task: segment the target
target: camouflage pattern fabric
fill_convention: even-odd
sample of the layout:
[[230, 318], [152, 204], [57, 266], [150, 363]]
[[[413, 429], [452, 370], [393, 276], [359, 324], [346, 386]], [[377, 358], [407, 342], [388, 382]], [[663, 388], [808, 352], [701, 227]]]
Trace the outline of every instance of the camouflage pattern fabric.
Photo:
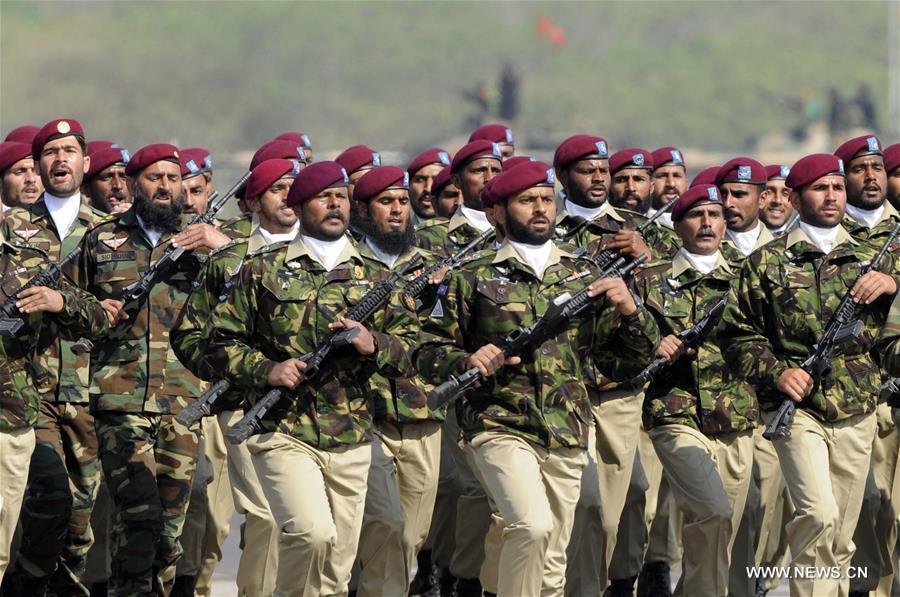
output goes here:
[[[416, 242], [419, 247], [441, 257], [454, 254], [481, 235], [481, 231], [474, 226], [463, 213], [461, 209], [457, 209], [447, 223], [439, 222], [437, 218], [429, 221], [434, 223], [428, 226], [422, 225], [416, 229]], [[485, 244], [486, 247], [493, 246], [493, 239], [489, 239]]]
[[415, 226], [416, 245], [426, 250], [434, 252], [442, 249], [447, 245], [449, 218], [435, 217], [421, 222]]
[[[726, 233], [724, 238], [720, 246], [720, 252], [729, 265], [738, 270], [741, 264], [748, 256], [743, 253], [730, 239]], [[754, 251], [758, 250], [776, 238], [760, 221], [761, 232], [756, 245]]]
[[[328, 326], [356, 304], [373, 285], [375, 274], [350, 244], [329, 272], [311, 254], [300, 236], [294, 242], [270, 247], [245, 261], [234, 291], [214, 311], [204, 331], [203, 342], [209, 342], [204, 367], [228, 373], [232, 381], [251, 390], [250, 396], [260, 396], [272, 366], [289, 358], [298, 358], [311, 351], [330, 331]], [[319, 449], [329, 449], [368, 441], [371, 424], [369, 379], [375, 372], [390, 377], [408, 377], [414, 374], [408, 354], [416, 341], [419, 327], [415, 314], [403, 305], [398, 292], [386, 308], [377, 314], [370, 327], [378, 349], [372, 357], [361, 357], [352, 346], [339, 349], [321, 370], [315, 383], [300, 385], [267, 414], [263, 422], [263, 432], [281, 430]]]
[[[103, 337], [93, 338], [95, 347], [91, 352], [91, 366], [92, 380], [90, 390], [92, 412], [109, 411], [175, 414], [204, 391], [204, 383], [183, 367], [176, 357], [169, 343], [169, 332], [184, 304], [200, 268], [200, 260], [192, 253], [185, 253], [172, 272], [163, 274], [149, 292], [140, 312], [131, 320], [124, 340], [113, 340]], [[140, 228], [133, 209], [116, 218], [103, 222], [85, 236], [82, 258], [77, 274], [78, 284], [100, 299], [120, 299], [125, 288], [137, 280], [142, 273], [162, 256], [174, 234], [164, 234], [154, 248]]]
[[869, 228], [865, 225], [858, 222], [849, 215], [845, 213], [842, 221], [842, 225], [856, 241], [867, 241], [879, 245], [884, 242], [892, 229], [900, 219], [900, 213], [889, 202], [885, 201], [883, 205], [883, 212], [881, 218], [874, 227]]
[[[610, 241], [620, 231], [635, 230], [649, 218], [626, 209], [617, 209], [608, 204], [606, 212], [586, 224], [582, 224], [583, 219], [573, 215], [564, 210], [559, 211], [556, 222], [555, 235], [556, 240], [587, 250], [589, 255], [595, 255], [601, 251], [604, 244]], [[680, 247], [680, 241], [673, 231], [656, 222], [641, 233], [651, 252], [651, 258], [655, 260], [672, 258]]]
[[[722, 339], [723, 352], [729, 365], [736, 374], [755, 386], [761, 409], [776, 409], [784, 397], [775, 389], [778, 378], [787, 368], [799, 366], [819, 338], [843, 296], [859, 274], [861, 264], [872, 259], [878, 250], [878, 246], [853, 240], [842, 227], [829, 255], [823, 255], [798, 226], [789, 233], [771, 242], [744, 261], [736, 289], [736, 300], [729, 303], [723, 316]], [[837, 421], [855, 415], [874, 411], [880, 388], [880, 371], [870, 352], [886, 320], [890, 297], [883, 296], [873, 304], [857, 307], [857, 314], [865, 325], [858, 338], [848, 340], [836, 348], [831, 375], [798, 405], [823, 421]], [[890, 253], [880, 264], [879, 271], [893, 273], [896, 264]]]
[[[732, 433], [753, 428], [758, 417], [758, 406], [753, 388], [729, 369], [722, 355], [717, 332], [713, 329], [694, 357], [682, 356], [651, 384], [645, 392], [643, 422], [645, 429], [671, 424], [687, 425], [709, 436]], [[683, 254], [678, 253], [673, 261], [657, 264], [641, 272], [636, 279], [637, 290], [660, 327], [660, 336], [675, 335], [694, 326], [728, 291], [736, 274], [721, 257], [718, 267], [705, 276], [695, 269]]]
[[111, 536], [111, 575], [109, 581], [109, 595], [167, 595], [175, 576], [175, 563], [182, 553], [179, 540], [184, 524], [199, 447], [199, 423], [188, 428], [175, 421], [174, 416], [102, 411], [96, 414], [96, 428], [100, 446], [100, 460], [116, 510]]
[[[592, 420], [583, 370], [584, 357], [605, 351], [615, 351], [620, 370], [610, 375], [622, 380], [635, 376], [650, 362], [659, 341], [658, 329], [650, 314], [641, 307], [632, 317], [623, 318], [603, 301], [597, 301], [594, 307], [586, 310], [562, 333], [523, 356], [522, 364], [503, 368], [464, 396], [463, 431], [467, 440], [484, 431], [503, 431], [547, 447], [587, 447], [587, 427]], [[444, 298], [443, 317], [429, 317], [423, 324], [423, 342], [415, 356], [419, 370], [428, 382], [437, 384], [464, 370], [468, 356], [488, 343], [500, 344], [505, 336], [516, 328], [534, 323], [547, 309], [552, 300], [564, 292], [577, 293], [600, 274], [587, 259], [578, 259], [554, 246], [541, 281], [507, 242], [498, 251], [488, 250], [459, 270], [452, 273]]]

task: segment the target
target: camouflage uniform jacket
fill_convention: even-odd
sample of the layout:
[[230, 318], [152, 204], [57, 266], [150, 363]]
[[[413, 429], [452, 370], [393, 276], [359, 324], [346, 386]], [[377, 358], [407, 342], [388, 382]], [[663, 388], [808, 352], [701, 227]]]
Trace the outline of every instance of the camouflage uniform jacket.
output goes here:
[[[453, 254], [480, 236], [482, 232], [472, 224], [461, 209], [457, 209], [446, 224], [437, 224], [417, 228], [417, 246], [441, 257]], [[493, 241], [489, 239], [485, 246], [490, 246]]]
[[[738, 270], [742, 263], [748, 256], [743, 253], [733, 242], [726, 233], [720, 247], [720, 252], [729, 265]], [[761, 231], [754, 249], [755, 252], [776, 238], [760, 219], [759, 224]]]
[[[737, 300], [729, 304], [723, 316], [723, 353], [734, 372], [755, 386], [760, 405], [765, 410], [776, 409], [784, 397], [776, 389], [777, 379], [787, 368], [798, 367], [818, 340], [844, 295], [857, 279], [861, 265], [874, 257], [878, 247], [853, 240], [844, 228], [840, 228], [834, 247], [828, 255], [823, 255], [799, 226], [754, 253], [744, 261], [736, 288]], [[873, 412], [880, 389], [880, 370], [869, 353], [886, 319], [890, 297], [883, 296], [873, 304], [857, 308], [857, 314], [865, 325], [858, 338], [849, 340], [836, 347], [831, 375], [798, 405], [824, 421], [837, 421], [853, 415]], [[882, 271], [893, 272], [894, 260], [889, 254], [878, 267]]]
[[[641, 308], [631, 317], [624, 318], [599, 299], [592, 308], [586, 310], [561, 333], [524, 355], [522, 365], [503, 367], [492, 377], [469, 391], [464, 400], [463, 431], [467, 440], [486, 431], [502, 431], [550, 448], [587, 446], [587, 430], [592, 421], [583, 370], [584, 357], [598, 352], [615, 350], [618, 357], [620, 379], [625, 380], [637, 375], [651, 360], [659, 340], [658, 329], [650, 314]], [[531, 325], [545, 313], [552, 300], [565, 292], [576, 294], [600, 274], [588, 259], [577, 259], [554, 244], [543, 278], [539, 280], [507, 242], [498, 250], [488, 250], [451, 275], [442, 318], [429, 317], [423, 324], [425, 341], [416, 354], [416, 363], [427, 381], [438, 384], [463, 371], [469, 356], [487, 343], [500, 344], [506, 335], [519, 327]]]
[[[735, 377], [725, 362], [714, 328], [698, 349], [695, 357], [682, 356], [651, 383], [645, 394], [643, 420], [645, 429], [671, 424], [687, 425], [709, 436], [735, 432], [752, 428], [758, 417], [758, 406], [753, 388], [743, 380]], [[673, 261], [655, 265], [641, 272], [636, 281], [639, 294], [659, 325], [661, 336], [675, 335], [694, 326], [729, 290], [736, 273], [721, 256], [716, 268], [705, 276], [695, 269], [687, 257], [679, 251]]]
[[[581, 217], [571, 214], [564, 209], [559, 212], [556, 220], [555, 237], [557, 241], [567, 243], [587, 250], [590, 255], [595, 255], [601, 251], [604, 244], [610, 241], [618, 232], [635, 230], [648, 218], [635, 212], [623, 209], [617, 209], [607, 203], [606, 208], [598, 217], [586, 223]], [[642, 236], [650, 249], [654, 260], [667, 259], [671, 258], [680, 246], [680, 242], [671, 230], [655, 223], [642, 232]]]
[[[44, 373], [39, 367], [35, 357], [40, 347], [39, 342], [48, 336], [43, 328], [52, 327], [70, 339], [82, 334], [100, 333], [107, 325], [105, 311], [94, 297], [72, 286], [63, 278], [59, 288], [64, 298], [64, 310], [58, 314], [36, 313], [29, 315], [20, 315], [25, 323], [24, 332], [14, 338], [0, 338], [0, 433], [33, 426], [37, 421], [41, 398], [36, 381], [45, 382], [38, 377]], [[21, 287], [47, 268], [49, 259], [45, 252], [26, 246], [17, 247], [7, 242], [0, 235], [0, 303], [14, 298]]]
[[[388, 378], [376, 373], [371, 379], [371, 388], [374, 398], [373, 417], [375, 422], [406, 423], [427, 420], [444, 420], [444, 412], [432, 410], [427, 407], [426, 396], [433, 386], [424, 382], [419, 375], [399, 378]], [[358, 247], [360, 255], [366, 263], [367, 269], [376, 272], [373, 279], [376, 283], [381, 281], [394, 271], [403, 269], [417, 255], [421, 255], [423, 266], [404, 276], [408, 282], [421, 273], [433, 258], [431, 254], [421, 249], [414, 247], [404, 252], [390, 268], [376, 257], [366, 243], [362, 242]], [[433, 305], [431, 301], [425, 301], [420, 308], [420, 317], [427, 315]]]
[[[94, 348], [91, 352], [91, 408], [95, 411], [115, 411], [160, 414], [176, 414], [203, 391], [203, 383], [180, 364], [169, 343], [169, 334], [199, 272], [200, 261], [194, 253], [185, 253], [170, 272], [164, 272], [148, 293], [139, 313], [123, 323], [127, 326], [124, 339], [93, 338]], [[133, 283], [164, 254], [175, 233], [163, 234], [155, 248], [146, 237], [133, 209], [104, 222], [85, 236], [83, 253], [77, 276], [79, 285], [101, 299], [121, 299], [124, 289]]]
[[[257, 396], [266, 388], [268, 374], [277, 363], [307, 354], [330, 332], [328, 325], [338, 320], [371, 289], [377, 272], [371, 270], [353, 247], [349, 245], [332, 271], [326, 271], [298, 236], [293, 242], [273, 245], [245, 261], [239, 279], [229, 297], [217, 307], [204, 330], [206, 368], [227, 373], [232, 381], [253, 390], [250, 395]], [[352, 346], [339, 349], [324, 365], [313, 383], [303, 383], [269, 412], [263, 422], [263, 431], [282, 431], [318, 448], [329, 449], [368, 441], [371, 424], [369, 379], [377, 372], [387, 377], [411, 376], [414, 372], [408, 355], [420, 329], [415, 314], [402, 306], [398, 291], [386, 308], [376, 314], [369, 328], [376, 341], [376, 353], [369, 357], [360, 356]]]
[[[222, 370], [204, 370], [202, 332], [215, 307], [226, 299], [237, 281], [245, 259], [266, 247], [266, 240], [260, 232], [258, 218], [246, 216], [231, 221], [223, 225], [220, 230], [235, 240], [211, 252], [209, 257], [171, 332], [171, 345], [180, 362], [195, 375], [206, 381], [217, 381], [223, 377]], [[214, 405], [215, 412], [240, 409], [247, 392], [235, 387], [218, 398]], [[248, 230], [247, 236], [240, 236], [244, 230]]]
[[[5, 214], [2, 223], [3, 237], [16, 246], [27, 246], [39, 249], [49, 256], [52, 261], [57, 263], [79, 246], [86, 233], [102, 220], [109, 218], [106, 214], [87, 206], [83, 202], [68, 234], [61, 239], [42, 195], [35, 203], [25, 207], [13, 208]], [[63, 339], [55, 325], [51, 322], [43, 327], [36, 360], [38, 372], [38, 389], [45, 401], [58, 402], [89, 403], [88, 389], [90, 384], [90, 358], [88, 354], [76, 355], [70, 349], [72, 342]]]
[[449, 218], [435, 217], [419, 222], [415, 227], [416, 245], [426, 250], [432, 251], [446, 247], [449, 221]]

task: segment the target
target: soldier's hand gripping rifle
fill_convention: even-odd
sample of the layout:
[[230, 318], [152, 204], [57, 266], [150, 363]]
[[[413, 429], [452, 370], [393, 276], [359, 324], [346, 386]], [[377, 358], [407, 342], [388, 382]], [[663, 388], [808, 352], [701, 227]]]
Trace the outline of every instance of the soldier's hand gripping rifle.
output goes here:
[[[696, 350], [706, 339], [711, 331], [719, 322], [727, 304], [727, 292], [706, 314], [691, 327], [680, 332], [676, 336], [684, 345], [685, 350], [692, 349]], [[648, 382], [652, 382], [671, 365], [665, 357], [658, 357], [651, 362], [631, 383], [633, 387], [642, 387]]]
[[[121, 310], [128, 315], [127, 319], [120, 320], [107, 334], [106, 340], [121, 340], [131, 328], [134, 318], [140, 311], [149, 292], [158, 281], [168, 275], [176, 264], [186, 252], [183, 247], [176, 247], [169, 245], [162, 256], [155, 262], [133, 283], [124, 289], [121, 299], [123, 305]], [[210, 224], [216, 215], [249, 177], [249, 173], [245, 173], [237, 183], [220, 199], [215, 191], [210, 197], [211, 201], [206, 213], [194, 217], [188, 222], [188, 226], [196, 224]], [[81, 354], [93, 349], [93, 342], [87, 338], [81, 337], [71, 347], [72, 353]]]
[[[531, 325], [512, 330], [499, 345], [505, 358], [520, 356], [533, 346], [537, 346], [560, 333], [567, 326], [569, 321], [589, 306], [593, 299], [588, 295], [589, 285], [574, 295], [567, 292], [555, 297], [545, 313]], [[429, 408], [436, 409], [441, 408], [460, 396], [468, 389], [483, 379], [480, 369], [473, 367], [458, 376], [453, 375], [429, 393], [427, 400]], [[629, 276], [646, 260], [646, 256], [642, 255], [632, 261], [625, 257], [620, 257], [603, 271], [598, 279]]]
[[[463, 263], [467, 254], [493, 235], [495, 231], [491, 228], [462, 248], [456, 253], [441, 260], [430, 266], [408, 283], [403, 291], [416, 302], [417, 309], [421, 307], [420, 295], [430, 286], [430, 277], [436, 272], [445, 267], [451, 270]], [[203, 417], [211, 414], [213, 405], [232, 385], [226, 378], [215, 383], [194, 402], [179, 413], [175, 418], [184, 425], [191, 425]], [[345, 316], [355, 321], [364, 321], [356, 318], [353, 309]]]
[[[604, 269], [610, 265], [620, 255], [617, 249], [606, 248], [599, 252], [596, 256], [592, 257], [597, 266]], [[660, 217], [667, 213], [673, 208], [677, 200], [668, 203], [663, 206], [649, 218], [634, 230], [643, 236], [643, 232], [656, 222]], [[583, 219], [570, 229], [567, 233], [563, 235], [562, 240], [568, 242], [581, 228], [590, 224], [594, 220]]]
[[[389, 277], [380, 282], [363, 296], [359, 303], [342, 317], [362, 323], [369, 319], [386, 304], [402, 277], [415, 268], [421, 260], [421, 255], [417, 255], [402, 270], [391, 273]], [[349, 345], [360, 332], [360, 328], [345, 328], [331, 332], [317, 344], [313, 351], [298, 359], [306, 363], [301, 384], [309, 383], [317, 377], [323, 364], [327, 361], [332, 352], [339, 348]], [[267, 412], [279, 402], [287, 390], [280, 387], [269, 391], [246, 413], [242, 419], [224, 433], [224, 437], [231, 443], [236, 445], [245, 441], [260, 430], [262, 419]]]
[[[851, 293], [852, 289], [862, 276], [877, 269], [878, 264], [888, 250], [900, 231], [900, 222], [893, 229], [873, 260], [863, 266], [857, 278], [844, 295], [837, 309], [823, 332], [822, 337], [799, 367], [812, 377], [815, 388], [831, 374], [832, 368], [831, 362], [835, 348], [843, 342], [858, 336], [863, 327], [863, 322], [859, 319], [852, 321], [857, 304]], [[789, 397], [785, 397], [772, 420], [763, 433], [764, 438], [774, 441], [789, 436], [793, 417], [796, 410], [796, 402]]]
[[49, 262], [46, 269], [37, 274], [17, 290], [15, 294], [7, 298], [0, 307], [0, 336], [7, 338], [16, 337], [24, 325], [24, 320], [18, 312], [16, 305], [18, 293], [26, 289], [36, 287], [45, 287], [56, 288], [62, 275], [62, 271], [77, 259], [81, 252], [81, 248], [77, 247], [58, 263]]

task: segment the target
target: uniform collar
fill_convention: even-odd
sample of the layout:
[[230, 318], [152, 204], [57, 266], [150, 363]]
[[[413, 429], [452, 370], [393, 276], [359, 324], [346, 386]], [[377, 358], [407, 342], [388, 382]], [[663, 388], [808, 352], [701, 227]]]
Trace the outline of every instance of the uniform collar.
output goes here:
[[[422, 256], [424, 260], [428, 260], [432, 256], [427, 252], [414, 245], [411, 245], [399, 256], [391, 269], [393, 270], [402, 269], [402, 266], [410, 261], [418, 255]], [[362, 258], [376, 261], [383, 266], [387, 267], [381, 260], [376, 257], [371, 249], [364, 240], [357, 245], [357, 251]]]
[[[613, 206], [608, 201], [603, 204], [605, 208], [592, 219], [587, 221], [590, 224], [607, 217], [621, 224], [626, 222], [625, 218], [619, 214]], [[581, 216], [577, 216], [564, 208], [558, 213], [556, 221], [557, 225], [568, 219], [576, 220], [576, 224], [578, 223], [577, 219]]]
[[449, 222], [448, 228], [448, 232], [451, 232], [460, 227], [467, 226], [473, 230], [480, 234], [481, 232], [477, 227], [473, 225], [469, 219], [464, 214], [462, 209], [457, 208], [454, 212]]
[[[515, 261], [521, 268], [535, 276], [537, 275], [528, 264], [524, 261], [516, 250], [505, 240], [498, 249], [491, 264], [494, 265], [509, 261]], [[566, 257], [574, 259], [574, 256], [559, 247], [556, 242], [551, 241], [551, 251], [545, 267], [544, 273], [549, 272], [553, 266], [560, 263], [562, 257]]]
[[[307, 246], [303, 240], [302, 235], [298, 233], [297, 237], [292, 241], [288, 245], [285, 261], [288, 262], [304, 256], [317, 263], [322, 265], [318, 258]], [[362, 258], [354, 246], [353, 242], [348, 239], [344, 247], [335, 264], [335, 268], [341, 264], [348, 261], [355, 260], [361, 263]]]
[[[753, 250], [756, 250], [775, 239], [775, 237], [765, 224], [759, 219], [758, 224], [760, 232]], [[727, 243], [734, 247], [740, 254], [744, 255], [737, 247], [734, 242], [730, 239], [729, 235], [726, 233], [722, 243]]]
[[[671, 273], [672, 277], [676, 279], [689, 270], [701, 274], [696, 269], [688, 258], [682, 251], [678, 251], [673, 259]], [[716, 263], [716, 267], [707, 275], [714, 276], [716, 272], [721, 271], [729, 275], [733, 274], [733, 271], [720, 251]]]
[[[786, 238], [786, 249], [790, 249], [795, 245], [801, 242], [806, 242], [811, 248], [816, 246], [798, 224], [790, 230]], [[838, 230], [832, 250], [845, 243], [849, 243], [853, 245], [858, 244], [844, 227], [839, 224]]]
[[[880, 217], [872, 227], [873, 229], [887, 220], [892, 219], [896, 219], [900, 220], [900, 212], [888, 201], [886, 199], [882, 205], [882, 212]], [[846, 210], [841, 223], [852, 229], [864, 227], [865, 223], [859, 221], [852, 217]]]

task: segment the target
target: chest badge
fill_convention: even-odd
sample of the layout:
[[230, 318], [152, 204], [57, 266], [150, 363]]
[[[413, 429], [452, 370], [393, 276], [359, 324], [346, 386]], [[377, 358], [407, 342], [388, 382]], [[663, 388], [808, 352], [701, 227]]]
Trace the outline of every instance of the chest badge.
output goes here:
[[101, 243], [102, 242], [112, 250], [115, 251], [120, 247], [128, 241], [127, 237], [112, 237], [114, 238], [102, 239]]
[[28, 242], [41, 231], [37, 228], [32, 229], [27, 228], [20, 229], [14, 230], [14, 233], [25, 241]]

